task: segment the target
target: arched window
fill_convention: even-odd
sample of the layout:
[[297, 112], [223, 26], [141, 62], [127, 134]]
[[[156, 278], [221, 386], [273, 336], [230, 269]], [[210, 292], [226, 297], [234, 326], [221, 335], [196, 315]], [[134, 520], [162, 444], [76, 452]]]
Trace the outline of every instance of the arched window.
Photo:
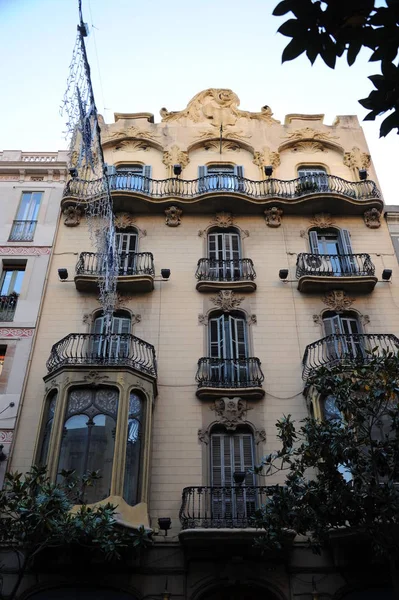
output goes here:
[[47, 465], [48, 456], [48, 452], [50, 439], [53, 423], [56, 404], [57, 398], [57, 392], [55, 389], [46, 400], [45, 413], [43, 423], [39, 460], [39, 464], [43, 466]]
[[331, 360], [345, 358], [359, 359], [365, 356], [365, 341], [362, 335], [362, 330], [356, 313], [346, 312], [338, 314], [332, 311], [323, 314], [323, 323], [325, 335], [327, 338], [327, 351]]
[[337, 276], [356, 274], [358, 270], [352, 248], [350, 238], [350, 234], [348, 230], [344, 229], [339, 230], [331, 228], [322, 230], [314, 229], [309, 231], [309, 241], [311, 254], [318, 257], [311, 257], [314, 262], [314, 266], [318, 271], [320, 270], [327, 275], [330, 274]]
[[142, 442], [143, 404], [141, 398], [134, 391], [130, 393], [127, 432], [126, 459], [125, 467], [124, 490], [124, 498], [129, 505], [134, 505], [138, 502], [140, 467]]
[[92, 329], [93, 337], [92, 335], [91, 352], [96, 356], [109, 359], [127, 357], [129, 353], [130, 341], [129, 335], [131, 332], [131, 319], [130, 314], [125, 311], [117, 311], [112, 318], [110, 335], [107, 335], [106, 328], [106, 318], [102, 315], [95, 318]]
[[64, 422], [64, 428], [59, 456], [58, 471], [67, 470], [75, 470], [76, 477], [80, 478], [88, 472], [99, 471], [101, 478], [94, 485], [80, 490], [80, 502], [86, 502], [91, 503], [105, 499], [110, 495], [110, 491], [113, 462], [116, 424], [118, 407], [118, 389], [105, 387], [96, 389], [88, 388], [73, 388], [69, 393]]
[[241, 275], [241, 241], [240, 236], [235, 228], [230, 228], [222, 231], [218, 229], [209, 232], [207, 238], [209, 266], [211, 278], [217, 280], [226, 280], [230, 281], [239, 280]]

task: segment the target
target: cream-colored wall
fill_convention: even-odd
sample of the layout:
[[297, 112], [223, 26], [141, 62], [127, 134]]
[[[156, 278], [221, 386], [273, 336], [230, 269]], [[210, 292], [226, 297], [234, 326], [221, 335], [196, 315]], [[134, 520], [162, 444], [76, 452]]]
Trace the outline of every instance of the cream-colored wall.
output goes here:
[[[197, 234], [211, 224], [215, 213], [190, 214], [184, 209], [180, 227], [167, 227], [163, 208], [152, 208], [154, 214], [139, 212], [132, 194], [131, 211], [141, 232], [139, 251], [153, 252], [158, 280], [161, 268], [171, 268], [171, 276], [168, 282], [156, 281], [154, 292], [126, 296], [123, 305], [142, 318], [134, 325], [133, 333], [155, 346], [158, 360], [158, 396], [155, 403], [152, 439], [150, 510], [153, 526], [159, 516], [171, 516], [175, 534], [179, 529], [178, 515], [183, 487], [209, 483], [204, 466], [204, 445], [198, 441], [198, 430], [216, 418], [209, 401], [197, 400], [195, 377], [198, 359], [206, 354], [204, 325], [199, 323], [198, 316], [207, 312], [216, 293], [203, 294], [196, 291], [195, 269], [199, 258], [206, 256], [204, 238]], [[243, 203], [242, 212], [236, 211], [234, 215], [236, 226], [250, 234], [242, 240], [242, 256], [253, 260], [257, 276], [257, 290], [250, 294], [237, 294], [245, 297], [243, 305], [248, 314], [256, 315], [256, 323], [249, 325], [253, 355], [261, 360], [266, 394], [264, 399], [250, 402], [247, 417], [258, 429], [265, 429], [267, 439], [256, 447], [258, 457], [276, 448], [276, 420], [288, 412], [298, 419], [306, 415], [301, 363], [306, 345], [324, 336], [321, 328], [312, 317], [327, 308], [320, 294], [306, 296], [298, 292], [296, 282], [281, 283], [278, 270], [289, 267], [289, 279], [295, 279], [296, 254], [309, 250], [305, 233], [311, 225], [312, 214], [283, 216], [281, 228], [267, 228], [261, 205], [257, 214], [247, 215]], [[91, 250], [86, 222], [83, 217], [79, 226], [70, 228], [61, 222], [54, 250], [44, 304], [13, 455], [12, 469], [28, 469], [32, 462], [44, 395], [45, 364], [54, 343], [72, 332], [89, 332], [89, 326], [83, 317], [99, 307], [95, 295], [78, 293], [73, 282], [59, 282], [57, 268], [66, 267], [72, 280], [79, 252]], [[370, 319], [364, 327], [366, 333], [391, 333], [399, 335], [399, 270], [385, 221], [379, 229], [368, 229], [362, 217], [333, 215], [335, 226], [349, 228], [354, 253], [369, 252], [379, 278], [384, 267], [393, 269], [392, 283], [378, 283], [372, 294], [356, 296], [352, 307]], [[304, 127], [315, 127], [330, 134], [332, 141], [348, 152], [355, 146], [367, 153], [367, 146], [356, 117], [340, 117], [336, 125], [329, 127], [312, 119], [297, 118], [284, 125], [270, 125], [247, 119], [239, 119], [239, 127], [246, 144], [259, 151], [266, 146], [275, 151], [286, 142], [288, 133]], [[273, 178], [295, 179], [298, 164], [322, 164], [330, 173], [352, 181], [358, 179], [357, 173], [344, 165], [342, 151], [326, 146], [321, 150], [293, 151], [292, 147], [280, 151], [281, 164], [274, 171]], [[180, 178], [196, 179], [199, 165], [222, 161], [244, 166], [244, 176], [259, 180], [261, 174], [258, 166], [253, 163], [253, 153], [247, 149], [227, 150], [220, 156], [217, 150], [196, 149], [189, 153], [190, 161]], [[188, 122], [153, 125], [142, 119], [135, 119], [134, 126], [153, 132], [167, 149], [176, 143], [183, 151], [204, 130], [204, 124]], [[105, 159], [109, 164], [135, 163], [152, 164], [152, 178], [164, 179], [169, 174], [161, 150], [151, 147], [145, 150], [131, 149], [126, 145], [118, 150], [115, 145], [105, 147]], [[224, 211], [230, 211], [229, 200], [224, 199]], [[371, 179], [376, 180], [372, 165], [368, 170]]]

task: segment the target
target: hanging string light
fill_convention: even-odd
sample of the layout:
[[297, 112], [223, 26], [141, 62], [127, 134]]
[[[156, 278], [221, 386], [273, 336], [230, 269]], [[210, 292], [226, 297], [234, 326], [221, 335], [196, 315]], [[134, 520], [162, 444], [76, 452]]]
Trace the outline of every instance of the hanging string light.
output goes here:
[[[98, 255], [98, 265], [100, 265], [99, 282], [99, 301], [102, 307], [105, 319], [106, 333], [111, 333], [112, 318], [116, 303], [116, 288], [119, 263], [119, 257], [116, 247], [114, 218], [112, 201], [101, 142], [101, 134], [84, 38], [88, 36], [88, 26], [83, 22], [82, 7], [82, 0], [78, 0], [79, 12], [79, 21], [77, 37], [72, 57], [66, 90], [61, 109], [61, 114], [66, 115], [66, 137], [70, 139], [69, 165], [82, 183], [81, 187], [90, 237]], [[95, 195], [90, 195], [91, 186], [83, 183], [101, 179], [102, 184], [99, 190], [97, 186]]]

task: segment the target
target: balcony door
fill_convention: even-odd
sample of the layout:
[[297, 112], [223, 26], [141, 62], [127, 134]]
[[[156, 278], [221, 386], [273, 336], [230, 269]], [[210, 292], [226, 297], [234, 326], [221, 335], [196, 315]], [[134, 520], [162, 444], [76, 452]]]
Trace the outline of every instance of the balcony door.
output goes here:
[[219, 281], [232, 281], [240, 279], [241, 271], [241, 266], [240, 262], [241, 254], [241, 248], [240, 237], [238, 233], [232, 231], [228, 232], [214, 232], [208, 234], [208, 252], [209, 266], [211, 279]]
[[327, 343], [327, 352], [330, 360], [341, 359], [346, 357], [350, 359], [359, 359], [365, 356], [365, 349], [364, 342], [360, 335], [362, 333], [358, 318], [348, 315], [333, 315], [323, 319], [323, 323], [326, 336], [334, 336]]
[[198, 174], [199, 180], [199, 191], [203, 192], [215, 190], [226, 191], [243, 191], [244, 187], [243, 174], [243, 167], [241, 166], [218, 163], [213, 165], [203, 166], [199, 166], [199, 170]]
[[128, 335], [131, 331], [131, 321], [130, 317], [122, 315], [117, 315], [112, 317], [111, 330], [110, 335], [106, 335], [106, 322], [104, 316], [97, 317], [94, 322], [92, 333], [94, 334], [91, 345], [91, 354], [98, 358], [99, 362], [103, 359], [109, 360], [113, 359], [116, 361], [120, 358], [125, 358], [129, 356], [129, 340]]
[[111, 179], [111, 187], [122, 190], [150, 192], [151, 184], [151, 165], [129, 164], [117, 166], [116, 173]]
[[137, 268], [138, 235], [135, 230], [120, 231], [116, 232], [115, 237], [116, 249], [119, 256], [119, 275], [135, 275]]
[[209, 319], [209, 357], [216, 360], [211, 361], [211, 380], [219, 383], [224, 381], [228, 385], [234, 386], [248, 379], [247, 364], [245, 360], [248, 356], [246, 322], [244, 318], [240, 316], [234, 316], [230, 314], [224, 314]]
[[[211, 495], [212, 519], [231, 520], [235, 521], [240, 520], [244, 521], [254, 514], [256, 506], [256, 500], [254, 488], [255, 478], [251, 472], [254, 467], [254, 448], [253, 437], [251, 433], [229, 433], [211, 433], [211, 488], [225, 488], [220, 490], [213, 489]], [[235, 472], [245, 472], [245, 481], [240, 487], [236, 485], [233, 476]]]
[[324, 230], [319, 231], [315, 230], [309, 232], [309, 239], [311, 252], [313, 256], [308, 259], [310, 268], [322, 274], [338, 276], [354, 274], [359, 271], [354, 261], [350, 238], [349, 230], [343, 229], [341, 230]]
[[327, 174], [324, 168], [310, 165], [311, 166], [303, 166], [298, 169], [298, 176], [301, 181], [301, 184], [306, 187], [315, 191], [328, 191], [329, 188]]

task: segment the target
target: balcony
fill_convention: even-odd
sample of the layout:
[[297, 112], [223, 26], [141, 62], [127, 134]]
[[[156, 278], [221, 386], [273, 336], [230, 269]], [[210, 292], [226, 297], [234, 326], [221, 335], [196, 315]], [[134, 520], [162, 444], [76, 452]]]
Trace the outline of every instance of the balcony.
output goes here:
[[[153, 257], [152, 253], [146, 252], [141, 253], [120, 253], [117, 283], [117, 289], [122, 292], [135, 292], [139, 293], [152, 291], [154, 288], [154, 280], [155, 274]], [[75, 284], [77, 290], [84, 292], [96, 292], [98, 289], [98, 279], [102, 276], [105, 259], [102, 254], [90, 252], [84, 252], [80, 254], [76, 267]]]
[[359, 293], [368, 293], [372, 292], [378, 280], [375, 274], [375, 268], [368, 254], [356, 254], [334, 255], [302, 253], [298, 255], [296, 267], [296, 276], [298, 280], [298, 290], [305, 293], [320, 292], [325, 292], [339, 288], [347, 291]]
[[18, 300], [18, 294], [12, 294], [10, 295], [0, 296], [0, 321], [6, 322], [10, 322], [14, 320], [14, 317]]
[[399, 352], [399, 340], [395, 335], [389, 334], [333, 334], [319, 340], [307, 346], [303, 358], [303, 379], [306, 381], [308, 377], [321, 367], [331, 367], [337, 365], [341, 365], [350, 369], [369, 360], [371, 351], [375, 349], [376, 354], [380, 356], [385, 352], [391, 352], [395, 354]]
[[130, 334], [91, 334], [71, 333], [53, 345], [47, 364], [48, 373], [52, 373], [64, 367], [81, 367], [100, 366], [104, 368], [119, 369], [128, 368], [155, 379], [157, 375], [155, 352], [154, 346]]
[[227, 289], [231, 289], [242, 292], [252, 292], [256, 290], [256, 285], [254, 281], [256, 274], [251, 259], [217, 260], [203, 258], [198, 261], [196, 273], [195, 275], [198, 281], [196, 289], [201, 292], [209, 292]]
[[[331, 175], [325, 175], [321, 178], [309, 180], [302, 177], [291, 180], [271, 179], [256, 181], [231, 175], [209, 175], [202, 178], [187, 180], [171, 178], [161, 180], [151, 179], [133, 172], [125, 172], [108, 176], [108, 181], [113, 199], [115, 210], [129, 210], [131, 206], [131, 198], [135, 198], [137, 206], [159, 205], [163, 207], [173, 200], [185, 205], [185, 210], [197, 210], [196, 206], [199, 202], [212, 211], [224, 209], [226, 196], [229, 198], [231, 210], [242, 208], [242, 200], [246, 201], [245, 212], [260, 213], [257, 207], [276, 206], [283, 208], [285, 213], [307, 213], [322, 212], [360, 214], [368, 209], [375, 208], [382, 210], [383, 204], [380, 192], [374, 182], [369, 180], [353, 182]], [[81, 205], [104, 195], [107, 189], [105, 177], [92, 181], [75, 178], [69, 180], [64, 191], [62, 207], [77, 203]]]
[[198, 384], [198, 388], [196, 394], [199, 399], [211, 399], [240, 394], [240, 397], [247, 399], [262, 399], [265, 393], [262, 387], [264, 376], [261, 369], [261, 364], [259, 358], [229, 359], [223, 359], [203, 357], [199, 359], [196, 380]]
[[8, 241], [23, 242], [28, 242], [33, 241], [37, 222], [36, 220], [14, 220], [9, 237]]

